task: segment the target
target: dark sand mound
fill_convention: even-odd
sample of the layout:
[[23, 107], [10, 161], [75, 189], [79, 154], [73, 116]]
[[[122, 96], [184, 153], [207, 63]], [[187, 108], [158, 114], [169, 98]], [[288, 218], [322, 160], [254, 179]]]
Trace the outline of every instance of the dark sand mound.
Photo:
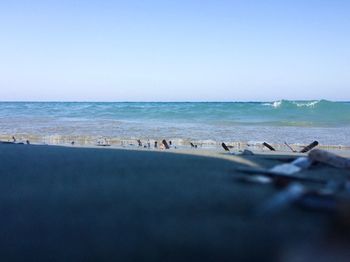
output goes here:
[[[233, 178], [237, 166], [242, 164], [220, 159], [179, 154], [123, 150], [69, 148], [49, 146], [17, 145], [0, 145], [0, 201], [1, 213], [0, 256], [2, 261], [18, 260], [33, 261], [43, 260], [48, 261], [66, 260], [73, 261], [185, 261], [230, 261], [239, 260], [280, 261], [290, 249], [296, 246], [318, 242], [328, 236], [330, 228], [330, 214], [304, 211], [292, 206], [271, 217], [257, 217], [252, 214], [254, 210], [277, 191], [272, 185], [244, 184], [237, 183]], [[344, 171], [333, 168], [321, 166], [304, 173], [314, 176], [324, 177], [335, 176], [344, 177]], [[261, 156], [248, 156], [250, 160], [267, 167], [280, 163], [279, 159], [265, 159]]]

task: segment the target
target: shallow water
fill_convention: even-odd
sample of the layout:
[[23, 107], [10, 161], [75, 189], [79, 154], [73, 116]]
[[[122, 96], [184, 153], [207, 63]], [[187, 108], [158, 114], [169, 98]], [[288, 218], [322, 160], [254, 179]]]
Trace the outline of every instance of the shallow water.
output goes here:
[[272, 143], [282, 143], [286, 140], [290, 143], [308, 143], [314, 140], [319, 140], [321, 144], [342, 145], [349, 145], [350, 129], [350, 103], [346, 102], [316, 101], [287, 101], [283, 100], [274, 102], [190, 103], [153, 103], [147, 102], [127, 103], [61, 102], [0, 102], [0, 135], [5, 136], [16, 135], [23, 138], [30, 137], [38, 141], [58, 143], [74, 138], [83, 141], [93, 142], [100, 137], [105, 137], [117, 140], [123, 140], [139, 138], [144, 139], [155, 139], [168, 138], [183, 144], [189, 141], [195, 141], [206, 144], [213, 144], [223, 141], [229, 142], [236, 141], [243, 141], [252, 143], [262, 141], [268, 141]]

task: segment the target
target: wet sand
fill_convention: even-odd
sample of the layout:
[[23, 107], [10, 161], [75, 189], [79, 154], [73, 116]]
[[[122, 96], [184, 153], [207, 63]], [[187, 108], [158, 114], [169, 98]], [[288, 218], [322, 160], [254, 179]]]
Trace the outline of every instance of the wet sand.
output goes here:
[[[262, 154], [254, 156], [235, 156], [215, 152], [207, 153], [199, 150], [162, 152], [158, 151], [28, 145], [12, 145], [0, 144], [0, 200], [1, 214], [0, 257], [2, 261], [36, 261], [40, 260], [65, 261], [141, 261], [232, 261], [236, 260], [263, 261], [293, 261], [293, 255], [301, 253], [301, 257], [307, 257], [301, 249], [310, 246], [310, 250], [330, 241], [347, 245], [346, 241], [337, 238], [332, 215], [321, 212], [310, 212], [291, 205], [273, 215], [265, 217], [256, 216], [255, 211], [279, 190], [272, 185], [248, 184], [239, 183], [233, 178], [241, 174], [234, 169], [238, 167], [250, 166], [271, 167], [297, 155], [289, 154]], [[350, 172], [326, 166], [320, 165], [301, 173], [311, 177], [341, 180], [348, 176]]]

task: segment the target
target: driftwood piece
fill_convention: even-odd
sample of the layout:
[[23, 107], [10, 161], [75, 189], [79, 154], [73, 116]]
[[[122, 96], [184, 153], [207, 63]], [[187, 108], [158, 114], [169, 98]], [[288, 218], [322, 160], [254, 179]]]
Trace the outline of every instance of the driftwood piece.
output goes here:
[[164, 140], [166, 139], [162, 140], [162, 144], [164, 145], [165, 149], [170, 149], [170, 148], [166, 140]]
[[308, 182], [312, 183], [325, 185], [328, 181], [327, 180], [310, 177], [301, 176], [297, 176], [290, 174], [281, 173], [267, 169], [261, 168], [241, 167], [236, 169], [236, 171], [248, 174], [255, 175], [265, 175], [274, 178], [284, 178], [289, 179], [293, 181]]
[[230, 151], [230, 150], [225, 143], [222, 143], [222, 147], [223, 147], [225, 151]]
[[266, 147], [272, 151], [276, 151], [275, 148], [272, 147], [272, 146], [265, 142], [264, 141], [262, 145]]
[[315, 147], [319, 144], [318, 141], [315, 141], [313, 142], [307, 146], [303, 148], [300, 152], [301, 153], [306, 153]]
[[309, 158], [314, 161], [324, 163], [334, 167], [348, 169], [350, 169], [350, 159], [342, 157], [330, 152], [323, 150], [317, 149], [313, 149], [309, 154]]
[[284, 143], [292, 152], [296, 153], [297, 151], [290, 146], [287, 142], [284, 142]]
[[268, 184], [273, 182], [273, 179], [270, 177], [262, 175], [254, 175], [250, 176], [244, 175], [235, 175], [234, 178], [236, 181], [246, 183], [264, 184]]
[[310, 167], [313, 163], [314, 162], [307, 157], [300, 157], [291, 162], [291, 164], [299, 167], [303, 169], [306, 169]]
[[278, 173], [290, 175], [301, 171], [302, 169], [301, 167], [291, 164], [279, 164], [281, 165], [277, 165], [270, 169], [270, 171], [272, 171], [276, 173]]

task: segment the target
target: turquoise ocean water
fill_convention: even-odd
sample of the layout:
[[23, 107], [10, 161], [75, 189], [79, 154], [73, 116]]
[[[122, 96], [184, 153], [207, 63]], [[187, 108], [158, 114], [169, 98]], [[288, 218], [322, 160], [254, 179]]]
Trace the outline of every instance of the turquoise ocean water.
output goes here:
[[350, 145], [350, 102], [333, 102], [324, 100], [316, 101], [287, 101], [283, 100], [274, 102], [206, 102], [201, 103], [183, 102], [170, 103], [150, 102], [118, 102], [114, 103], [78, 102], [0, 102], [0, 135], [3, 137], [15, 135], [23, 139], [30, 138], [40, 142], [62, 143], [74, 138], [91, 142], [102, 137], [115, 140], [142, 139], [172, 139], [178, 143], [188, 143], [188, 141], [195, 141], [206, 144], [214, 144], [223, 141], [229, 142], [238, 141], [251, 142], [268, 141], [272, 143], [282, 143], [286, 140], [290, 143], [307, 143], [315, 139], [324, 144], [335, 145]]

